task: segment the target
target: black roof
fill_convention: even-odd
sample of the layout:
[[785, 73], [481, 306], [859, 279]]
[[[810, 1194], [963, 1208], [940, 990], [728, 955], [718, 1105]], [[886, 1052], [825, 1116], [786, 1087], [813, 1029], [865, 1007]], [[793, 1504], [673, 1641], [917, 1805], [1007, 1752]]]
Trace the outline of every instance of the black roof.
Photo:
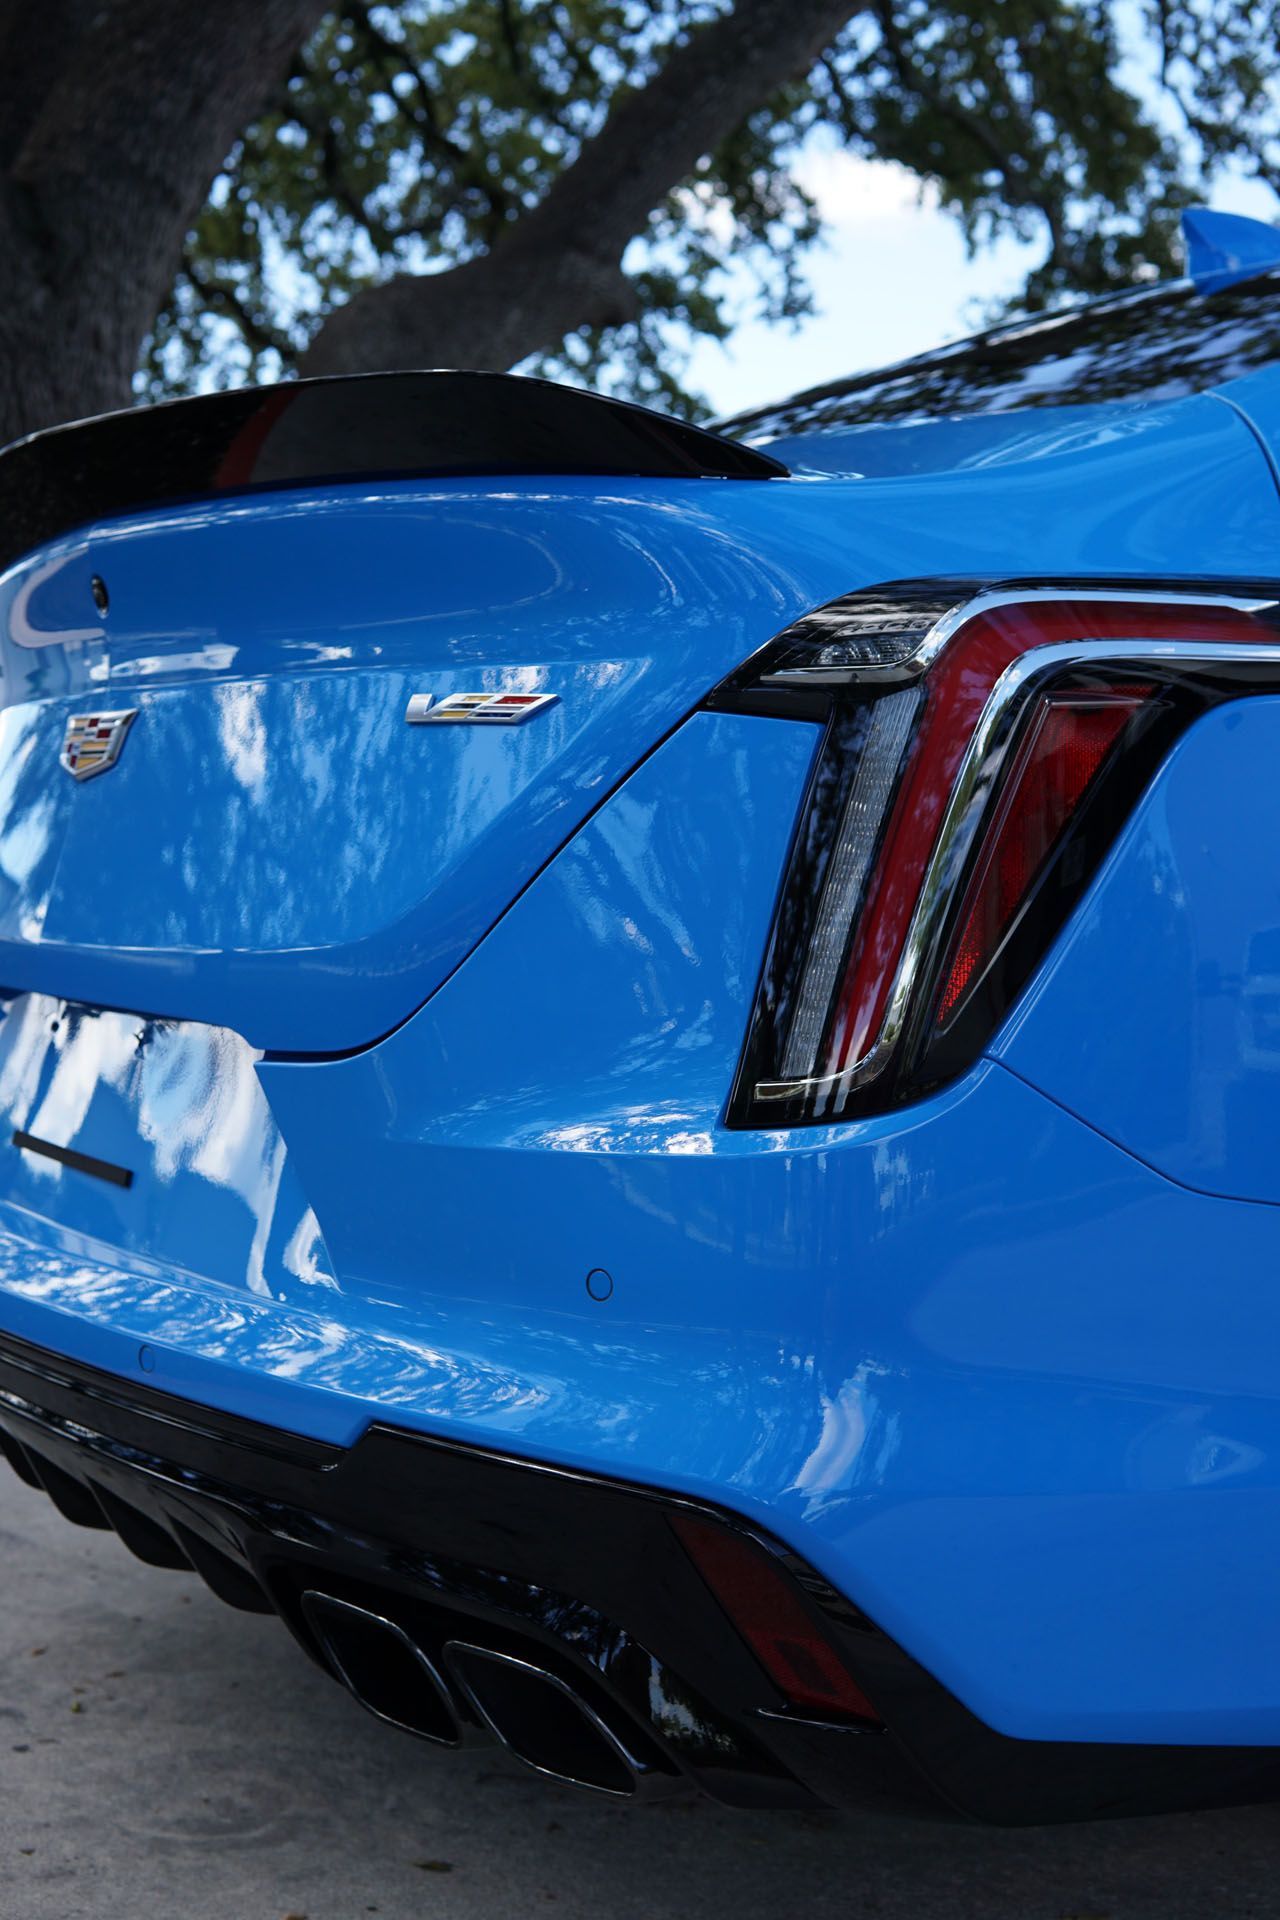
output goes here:
[[1011, 324], [891, 366], [812, 389], [779, 403], [742, 413], [718, 424], [718, 430], [755, 447], [856, 427], [1127, 399], [1172, 399], [1199, 392], [1280, 360], [1280, 270], [1208, 294], [1182, 281]]

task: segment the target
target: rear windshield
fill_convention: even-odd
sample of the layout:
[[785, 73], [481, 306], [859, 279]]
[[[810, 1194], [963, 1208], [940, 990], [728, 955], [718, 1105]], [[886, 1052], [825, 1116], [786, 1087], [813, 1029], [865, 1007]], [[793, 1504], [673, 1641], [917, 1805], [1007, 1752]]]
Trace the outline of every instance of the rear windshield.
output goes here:
[[1149, 400], [1178, 399], [1280, 360], [1280, 270], [1209, 295], [1188, 282], [1101, 301], [1079, 309], [1006, 326], [885, 369], [858, 375], [722, 422], [718, 430], [757, 445], [872, 425], [1139, 398]]

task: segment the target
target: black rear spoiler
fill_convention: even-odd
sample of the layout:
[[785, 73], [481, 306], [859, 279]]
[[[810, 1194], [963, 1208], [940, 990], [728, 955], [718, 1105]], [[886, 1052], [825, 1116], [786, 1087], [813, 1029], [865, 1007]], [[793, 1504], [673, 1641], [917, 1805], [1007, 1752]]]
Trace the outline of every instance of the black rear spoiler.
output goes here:
[[765, 479], [787, 474], [770, 456], [641, 407], [537, 379], [501, 374], [441, 371], [317, 379], [225, 392], [108, 414], [34, 434], [0, 451], [0, 568], [60, 535], [108, 515], [255, 490], [354, 481], [497, 475], [598, 475], [619, 477]]

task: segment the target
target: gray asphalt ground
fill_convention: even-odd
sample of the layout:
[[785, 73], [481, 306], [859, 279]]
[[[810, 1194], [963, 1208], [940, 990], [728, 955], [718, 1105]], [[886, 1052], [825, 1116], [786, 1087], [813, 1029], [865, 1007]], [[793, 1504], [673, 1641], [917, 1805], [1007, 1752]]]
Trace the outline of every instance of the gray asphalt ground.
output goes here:
[[644, 1810], [547, 1786], [504, 1760], [443, 1756], [372, 1721], [299, 1655], [278, 1623], [229, 1611], [190, 1576], [142, 1567], [113, 1537], [74, 1529], [0, 1466], [0, 1920], [422, 1920], [529, 1920], [666, 1920], [666, 1916], [840, 1920], [1182, 1920], [1186, 1917], [1280, 1916], [1280, 1807], [1029, 1832], [995, 1831], [878, 1815], [735, 1815], [693, 1799]]

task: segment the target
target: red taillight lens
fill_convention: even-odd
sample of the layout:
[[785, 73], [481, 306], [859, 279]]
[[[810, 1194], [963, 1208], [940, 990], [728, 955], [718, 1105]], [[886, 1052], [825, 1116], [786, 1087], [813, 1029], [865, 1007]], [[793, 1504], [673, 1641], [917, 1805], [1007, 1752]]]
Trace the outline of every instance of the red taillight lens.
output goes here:
[[715, 693], [712, 705], [826, 721], [826, 733], [798, 831], [728, 1118], [733, 1125], [781, 1125], [836, 1118], [910, 1099], [970, 1066], [1047, 947], [1177, 734], [1213, 702], [1280, 684], [1280, 600], [1275, 589], [1013, 588], [983, 591], [920, 582], [849, 598], [807, 617]]
[[868, 1053], [883, 1025], [911, 923], [959, 774], [980, 721], [1004, 675], [1027, 656], [1069, 645], [1086, 657], [1092, 645], [1133, 638], [1135, 653], [1193, 635], [1208, 644], [1246, 639], [1255, 646], [1270, 630], [1233, 608], [1200, 607], [1185, 611], [1145, 599], [1091, 602], [1083, 595], [1047, 603], [1016, 603], [978, 614], [961, 626], [928, 675], [926, 711], [887, 826], [882, 855], [864, 901], [843, 984], [828, 1031], [828, 1044], [812, 1069], [817, 1078], [846, 1072]]
[[951, 1016], [970, 985], [998, 949], [1016, 915], [1106, 759], [1136, 712], [1151, 698], [1154, 688], [1149, 684], [1105, 692], [1047, 695], [1038, 699], [971, 881], [934, 1016], [941, 1025]]
[[721, 1524], [694, 1514], [673, 1514], [671, 1522], [698, 1570], [771, 1679], [789, 1703], [813, 1713], [880, 1726], [879, 1716], [808, 1612], [786, 1575], [763, 1550]]

